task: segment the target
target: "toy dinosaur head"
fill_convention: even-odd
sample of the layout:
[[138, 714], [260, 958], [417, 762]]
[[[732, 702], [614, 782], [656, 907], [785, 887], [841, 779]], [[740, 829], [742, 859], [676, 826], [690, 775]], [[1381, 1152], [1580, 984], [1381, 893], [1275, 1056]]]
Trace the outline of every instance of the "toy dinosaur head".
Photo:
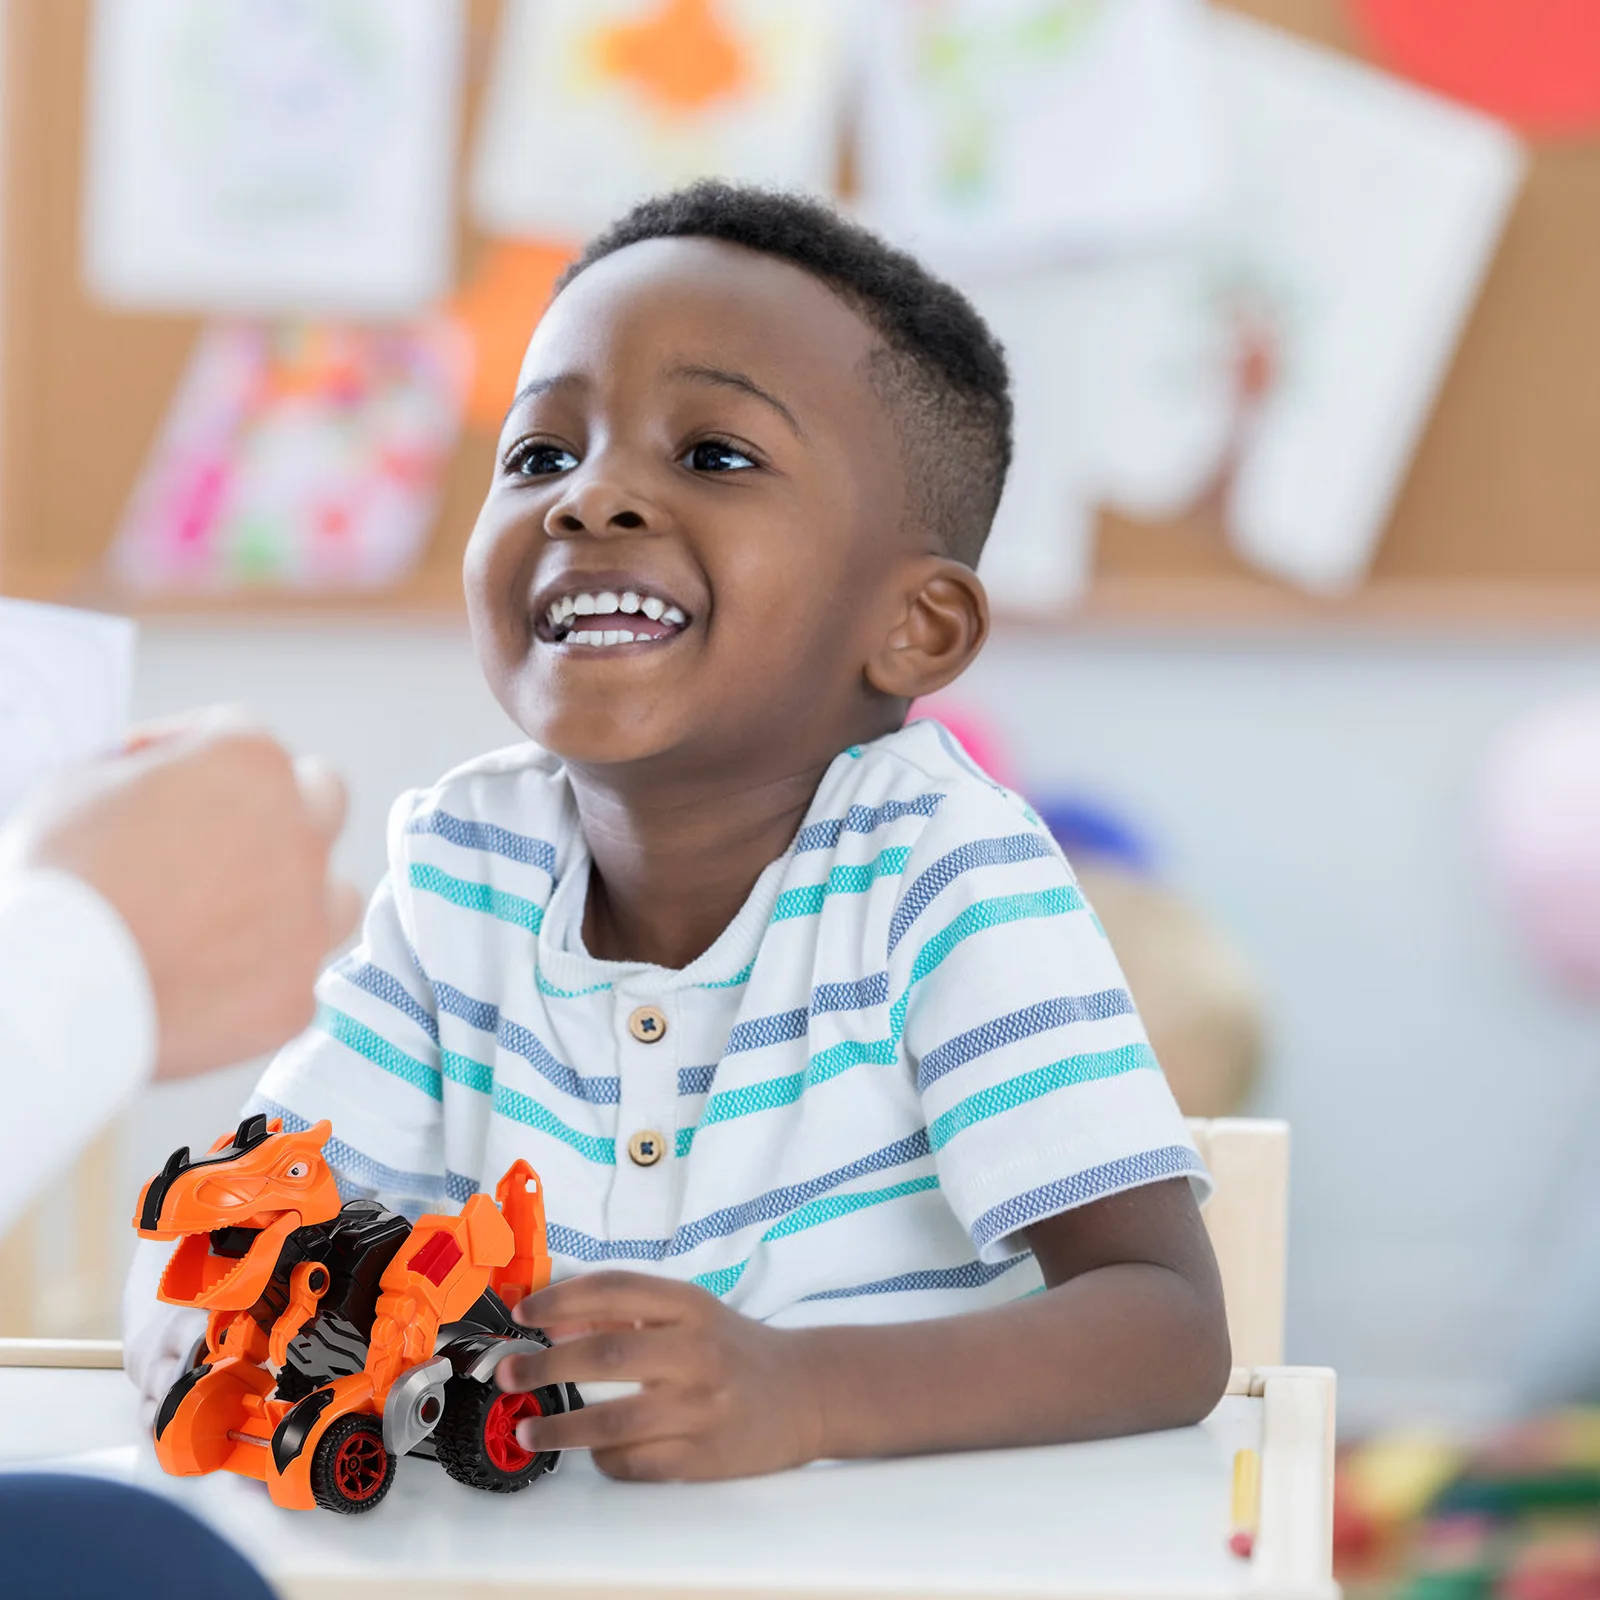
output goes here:
[[252, 1305], [267, 1285], [286, 1237], [302, 1225], [330, 1220], [342, 1206], [334, 1179], [321, 1152], [332, 1126], [325, 1120], [300, 1133], [284, 1134], [281, 1121], [258, 1114], [245, 1118], [233, 1133], [221, 1136], [203, 1158], [191, 1160], [187, 1146], [176, 1151], [142, 1190], [134, 1225], [142, 1238], [181, 1241], [163, 1275], [158, 1298], [169, 1303], [218, 1310], [240, 1310]]

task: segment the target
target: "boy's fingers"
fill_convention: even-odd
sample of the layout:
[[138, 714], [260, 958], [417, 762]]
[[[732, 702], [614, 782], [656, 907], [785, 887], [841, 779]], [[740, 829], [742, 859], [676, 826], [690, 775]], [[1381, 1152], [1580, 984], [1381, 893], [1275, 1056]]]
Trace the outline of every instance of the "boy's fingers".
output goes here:
[[695, 1286], [636, 1273], [606, 1271], [580, 1275], [543, 1289], [523, 1300], [515, 1310], [516, 1320], [523, 1325], [542, 1328], [552, 1324], [636, 1324], [679, 1320], [700, 1308], [702, 1302], [718, 1303], [707, 1292]]
[[658, 1395], [643, 1393], [548, 1417], [526, 1419], [517, 1425], [516, 1437], [525, 1450], [542, 1451], [578, 1449], [604, 1450], [621, 1448], [670, 1438], [682, 1433], [684, 1421], [680, 1407]]
[[591, 1452], [596, 1467], [607, 1476], [626, 1481], [679, 1481], [714, 1475], [695, 1468], [702, 1459], [691, 1442], [675, 1436], [611, 1449], [601, 1449]]
[[629, 1328], [585, 1335], [549, 1348], [509, 1355], [496, 1368], [496, 1382], [503, 1391], [530, 1391], [558, 1382], [615, 1381], [650, 1382], [679, 1375], [688, 1367], [690, 1352], [684, 1340], [658, 1330], [638, 1330]]

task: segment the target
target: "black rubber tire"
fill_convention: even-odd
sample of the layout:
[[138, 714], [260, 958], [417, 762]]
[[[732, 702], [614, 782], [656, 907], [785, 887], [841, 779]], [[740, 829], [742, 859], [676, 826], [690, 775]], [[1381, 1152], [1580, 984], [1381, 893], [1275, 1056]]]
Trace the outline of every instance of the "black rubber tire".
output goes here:
[[[363, 1414], [340, 1417], [330, 1425], [316, 1447], [310, 1471], [310, 1484], [317, 1504], [328, 1510], [348, 1514], [361, 1514], [371, 1510], [385, 1498], [394, 1480], [397, 1460], [383, 1445], [382, 1426], [377, 1418]], [[359, 1499], [350, 1497], [339, 1484], [335, 1464], [342, 1449], [357, 1434], [369, 1434], [383, 1455], [384, 1467], [382, 1479], [376, 1490]]]
[[[496, 1464], [487, 1453], [485, 1434], [491, 1408], [504, 1394], [495, 1384], [458, 1376], [446, 1381], [444, 1414], [432, 1436], [439, 1463], [453, 1479], [474, 1488], [499, 1493], [516, 1493], [554, 1466], [560, 1452], [550, 1451], [537, 1453], [520, 1469], [508, 1472]], [[560, 1389], [553, 1385], [532, 1392], [544, 1415], [558, 1414], [564, 1408]]]

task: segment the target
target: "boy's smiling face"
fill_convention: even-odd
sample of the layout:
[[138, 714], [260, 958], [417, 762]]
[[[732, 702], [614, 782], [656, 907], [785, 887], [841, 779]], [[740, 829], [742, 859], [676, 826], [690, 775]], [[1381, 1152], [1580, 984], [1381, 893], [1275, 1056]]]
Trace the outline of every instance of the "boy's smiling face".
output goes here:
[[817, 279], [789, 264], [721, 242], [690, 238], [636, 243], [588, 267], [558, 297], [534, 334], [500, 442], [498, 466], [466, 556], [466, 588], [477, 652], [498, 699], [529, 736], [577, 766], [673, 765], [685, 757], [702, 770], [793, 771], [897, 725], [904, 703], [870, 683], [867, 666], [906, 612], [904, 575], [932, 548], [907, 522], [904, 466], [894, 423], [869, 378], [868, 358], [881, 342], [865, 321]]

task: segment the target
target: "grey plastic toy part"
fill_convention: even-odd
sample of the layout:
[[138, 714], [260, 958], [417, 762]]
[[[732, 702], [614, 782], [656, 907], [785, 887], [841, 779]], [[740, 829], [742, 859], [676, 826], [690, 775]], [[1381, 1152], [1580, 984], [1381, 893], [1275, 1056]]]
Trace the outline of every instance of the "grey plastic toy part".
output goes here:
[[383, 1409], [383, 1436], [385, 1448], [397, 1458], [407, 1454], [431, 1435], [444, 1413], [445, 1383], [454, 1373], [449, 1359], [439, 1356], [406, 1371], [391, 1387]]

